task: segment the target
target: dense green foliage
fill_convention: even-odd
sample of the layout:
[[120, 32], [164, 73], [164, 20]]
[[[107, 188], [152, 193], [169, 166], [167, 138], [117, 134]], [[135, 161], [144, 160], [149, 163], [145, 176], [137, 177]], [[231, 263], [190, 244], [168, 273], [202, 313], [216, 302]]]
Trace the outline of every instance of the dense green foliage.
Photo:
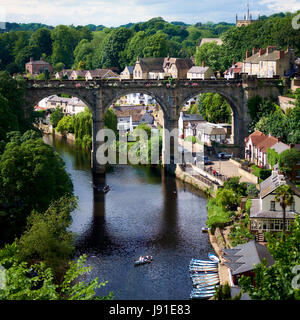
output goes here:
[[267, 169], [261, 168], [256, 165], [252, 165], [251, 169], [251, 173], [253, 174], [262, 180], [264, 180], [268, 178], [271, 174], [272, 170], [271, 169]]
[[300, 151], [296, 149], [292, 148], [294, 149], [289, 149], [282, 152], [279, 156], [279, 160], [278, 162], [280, 171], [282, 171], [285, 175], [291, 179], [292, 178], [291, 175], [292, 171], [295, 166], [300, 160]]
[[299, 91], [296, 91], [296, 103], [294, 108], [290, 110], [285, 114], [275, 103], [265, 99], [265, 100], [258, 96], [248, 100], [248, 108], [251, 119], [252, 120], [250, 124], [249, 130], [251, 133], [254, 129], [259, 130], [265, 134], [270, 134], [275, 137], [280, 137], [284, 143], [300, 143], [300, 131], [299, 127], [300, 119], [300, 96]]
[[[286, 49], [288, 45], [294, 47], [296, 55], [299, 54], [299, 37], [297, 31], [290, 27], [293, 15], [287, 13], [265, 17], [259, 21], [248, 26], [237, 28], [232, 24], [223, 22], [216, 24], [210, 22], [191, 25], [178, 22], [169, 23], [158, 17], [145, 22], [130, 24], [116, 28], [108, 28], [92, 25], [75, 27], [60, 25], [54, 28], [39, 24], [7, 24], [7, 32], [0, 34], [0, 69], [8, 71], [12, 73], [24, 71], [24, 64], [31, 57], [38, 59], [42, 56], [56, 67], [59, 63], [63, 63], [66, 68], [76, 67], [80, 65], [84, 68], [118, 67], [122, 69], [126, 65], [132, 65], [138, 57], [152, 57], [165, 56], [169, 53], [173, 56], [185, 58], [189, 58], [194, 54], [199, 65], [203, 60], [216, 71], [219, 70], [224, 71], [235, 61], [241, 61], [245, 56], [246, 50], [274, 45], [282, 49]], [[196, 49], [202, 38], [219, 38], [223, 39], [223, 45], [218, 46], [213, 43], [205, 44], [196, 54]]]
[[63, 161], [53, 149], [51, 146], [45, 144], [39, 136], [34, 131], [28, 131], [23, 136], [18, 132], [14, 132], [9, 135], [10, 139], [6, 145], [3, 153], [0, 157], [0, 200], [1, 238], [18, 235], [25, 225], [26, 218], [32, 210], [43, 211], [47, 209], [51, 201], [57, 199], [66, 194], [71, 194], [73, 190], [72, 182], [65, 170], [65, 166]]
[[232, 111], [230, 106], [224, 97], [216, 93], [204, 93], [204, 94], [199, 95], [198, 102], [189, 108], [189, 113], [196, 114], [201, 114], [204, 119], [209, 122], [214, 123], [231, 123], [231, 115]]
[[74, 124], [75, 144], [81, 147], [81, 148], [85, 148], [90, 149], [92, 145], [92, 115], [90, 110], [86, 107], [84, 112], [81, 112], [77, 114], [73, 117]]
[[256, 266], [254, 270], [255, 274], [255, 286], [253, 286], [251, 279], [243, 276], [239, 281], [239, 284], [244, 291], [249, 293], [252, 299], [263, 300], [283, 300], [300, 299], [300, 291], [295, 287], [295, 283], [299, 289], [299, 284], [297, 285], [297, 269], [295, 272], [293, 268], [300, 265], [300, 218], [297, 217], [291, 228], [290, 233], [285, 237], [284, 233], [278, 234], [266, 234], [268, 250], [276, 262], [271, 266], [267, 267], [264, 262]]
[[59, 122], [64, 116], [62, 109], [63, 108], [58, 107], [55, 109], [56, 110], [52, 112], [50, 116], [50, 122], [53, 127], [56, 128]]
[[279, 158], [279, 154], [273, 149], [268, 148], [267, 151], [267, 159], [268, 163], [271, 167], [272, 169], [276, 163], [278, 163]]
[[74, 118], [71, 116], [63, 116], [65, 117], [61, 118], [57, 124], [56, 131], [64, 135], [65, 134], [70, 133], [74, 133]]
[[73, 261], [69, 263], [68, 269], [64, 275], [61, 283], [56, 283], [54, 279], [53, 271], [42, 262], [38, 262], [30, 265], [26, 262], [19, 259], [20, 249], [16, 242], [6, 245], [0, 251], [0, 264], [5, 268], [6, 282], [5, 288], [0, 289], [0, 300], [105, 300], [109, 300], [113, 298], [112, 292], [103, 297], [95, 296], [97, 289], [106, 285], [106, 282], [99, 283], [97, 278], [89, 282], [80, 279], [91, 272], [91, 267], [85, 266], [86, 259], [85, 255], [79, 257], [77, 261]]

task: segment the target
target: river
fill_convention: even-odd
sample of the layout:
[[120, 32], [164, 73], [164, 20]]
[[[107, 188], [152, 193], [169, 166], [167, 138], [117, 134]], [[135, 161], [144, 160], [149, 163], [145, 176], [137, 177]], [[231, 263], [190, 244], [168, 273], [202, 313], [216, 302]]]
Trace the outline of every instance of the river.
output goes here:
[[[188, 270], [190, 259], [194, 257], [207, 259], [207, 254], [212, 250], [207, 234], [201, 232], [201, 228], [205, 226], [207, 215], [205, 197], [201, 192], [177, 179], [165, 176], [161, 170], [140, 166], [115, 165], [106, 174], [106, 183], [111, 186], [111, 190], [105, 195], [94, 194], [90, 166], [90, 157], [89, 152], [79, 150], [66, 141], [49, 135], [44, 137], [44, 141], [53, 146], [65, 162], [67, 171], [71, 176], [74, 186], [74, 192], [78, 199], [78, 208], [72, 214], [73, 221], [70, 228], [76, 235], [76, 256], [87, 254], [87, 263], [94, 269], [85, 279], [90, 280], [96, 277], [101, 281], [108, 281], [106, 286], [98, 289], [97, 295], [104, 295], [113, 290], [115, 300], [175, 300], [188, 299], [192, 288]], [[149, 254], [153, 256], [153, 263], [134, 267], [133, 260], [144, 254]]]

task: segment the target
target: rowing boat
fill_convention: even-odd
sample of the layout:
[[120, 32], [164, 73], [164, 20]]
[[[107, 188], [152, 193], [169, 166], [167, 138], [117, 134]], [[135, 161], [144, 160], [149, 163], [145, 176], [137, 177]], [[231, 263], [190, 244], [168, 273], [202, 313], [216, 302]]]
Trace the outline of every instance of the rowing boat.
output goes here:
[[190, 295], [190, 299], [207, 299], [213, 297], [215, 293], [210, 293], [206, 294], [204, 293], [202, 294], [192, 294]]
[[193, 258], [195, 259], [191, 259], [191, 262], [208, 263], [206, 264], [217, 264], [217, 262], [216, 261], [206, 260], [197, 259]]
[[210, 259], [215, 262], [219, 263], [220, 262], [219, 258], [215, 255], [211, 253], [208, 254], [209, 259]]

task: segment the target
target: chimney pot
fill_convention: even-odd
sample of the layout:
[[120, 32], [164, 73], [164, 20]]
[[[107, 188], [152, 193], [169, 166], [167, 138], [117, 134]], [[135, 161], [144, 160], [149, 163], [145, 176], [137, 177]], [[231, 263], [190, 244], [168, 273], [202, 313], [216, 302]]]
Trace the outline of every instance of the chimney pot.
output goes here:
[[249, 58], [250, 56], [250, 54], [248, 50], [246, 52], [246, 58]]
[[202, 67], [205, 67], [205, 61], [202, 62]]

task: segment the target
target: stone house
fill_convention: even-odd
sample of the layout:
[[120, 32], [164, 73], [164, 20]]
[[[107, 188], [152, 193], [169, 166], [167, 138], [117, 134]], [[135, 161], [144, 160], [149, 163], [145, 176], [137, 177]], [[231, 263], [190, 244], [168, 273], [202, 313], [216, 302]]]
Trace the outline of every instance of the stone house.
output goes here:
[[85, 103], [83, 101], [76, 97], [72, 97], [68, 102], [65, 108], [67, 116], [68, 115], [74, 115], [76, 114], [84, 111], [86, 107]]
[[121, 71], [120, 77], [121, 79], [128, 80], [133, 79], [133, 74], [134, 66], [126, 66], [122, 72]]
[[62, 69], [64, 70], [55, 73], [55, 78], [57, 79], [61, 79], [65, 77], [68, 79], [69, 79], [73, 71], [72, 69]]
[[187, 73], [189, 70], [194, 64], [192, 60], [190, 59], [174, 58], [170, 58], [170, 56], [168, 56], [168, 57], [164, 59], [163, 70], [164, 68], [165, 77], [171, 77], [177, 79], [186, 79], [187, 77]]
[[214, 78], [214, 73], [210, 67], [202, 66], [203, 67], [198, 66], [194, 66], [190, 68], [187, 73], [187, 78], [190, 80], [197, 80], [202, 79], [200, 80], [211, 79], [213, 76]]
[[164, 71], [163, 66], [164, 62], [164, 58], [138, 58], [135, 64], [133, 71], [133, 79], [164, 79]]
[[85, 79], [85, 76], [87, 72], [87, 70], [73, 70], [69, 78], [69, 80]]
[[31, 57], [29, 62], [25, 64], [25, 68], [26, 72], [31, 74], [32, 75], [36, 75], [44, 72], [47, 71], [50, 73], [54, 72], [53, 71], [53, 68], [51, 64], [43, 60], [42, 56], [39, 60], [34, 61]]
[[51, 95], [53, 96], [48, 97], [46, 103], [47, 110], [48, 109], [55, 109], [58, 107], [62, 108], [63, 113], [66, 114], [67, 112], [67, 106], [71, 98], [64, 97], [60, 97], [56, 95]]
[[267, 48], [263, 48], [259, 49], [253, 48], [251, 57], [249, 51], [246, 51], [246, 57], [243, 62], [242, 72], [251, 75], [255, 75], [261, 78], [272, 78], [275, 76], [283, 77], [289, 73], [291, 69], [294, 69], [294, 61], [295, 61], [293, 49], [290, 48], [285, 51], [283, 50], [279, 50], [274, 46], [268, 46]]
[[85, 74], [85, 78], [87, 81], [89, 80], [93, 80], [110, 79], [118, 79], [121, 77], [116, 73], [114, 72], [110, 69], [95, 69], [93, 70], [87, 70]]
[[213, 141], [220, 143], [226, 143], [227, 141], [227, 132], [225, 128], [217, 124], [211, 123], [205, 121], [205, 122], [198, 123], [198, 124], [196, 128], [196, 134], [200, 141], [209, 146], [211, 146]]
[[258, 199], [252, 199], [252, 204], [250, 210], [250, 232], [256, 235], [256, 239], [259, 241], [264, 241], [264, 232], [279, 232], [283, 231], [283, 218], [282, 209], [279, 203], [275, 201], [276, 190], [280, 185], [284, 185], [286, 184], [290, 186], [293, 192], [294, 202], [291, 206], [286, 208], [286, 230], [288, 231], [292, 222], [293, 222], [296, 216], [300, 214], [300, 190], [294, 185], [284, 178], [284, 176], [280, 174], [275, 170], [273, 170], [271, 176], [265, 180], [260, 185], [260, 193]]

